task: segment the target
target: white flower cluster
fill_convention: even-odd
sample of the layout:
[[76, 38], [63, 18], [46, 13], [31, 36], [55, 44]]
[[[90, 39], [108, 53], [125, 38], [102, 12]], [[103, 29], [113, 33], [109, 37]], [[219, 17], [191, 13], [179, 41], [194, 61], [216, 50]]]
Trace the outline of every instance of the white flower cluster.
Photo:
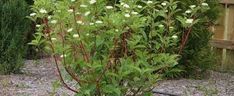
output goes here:
[[50, 14], [48, 17], [49, 21], [52, 17]]
[[73, 34], [73, 38], [79, 38], [79, 34]]
[[84, 25], [83, 21], [79, 20], [75, 22], [78, 24]]
[[[133, 15], [138, 15], [139, 13], [135, 11], [131, 11], [127, 10], [125, 11], [128, 12], [123, 15], [128, 18], [131, 17], [131, 13]], [[127, 4], [123, 2], [121, 2], [120, 5], [124, 7], [122, 8], [126, 8], [127, 9], [131, 7]], [[142, 8], [144, 7], [140, 5], [137, 5], [136, 7], [141, 9]], [[149, 0], [148, 2], [150, 2]]]
[[121, 5], [125, 8], [129, 8], [131, 7], [127, 4], [123, 2], [121, 2]]
[[75, 11], [73, 9], [69, 9], [68, 11], [69, 13], [73, 13]]
[[[104, 22], [100, 20], [96, 20], [98, 21], [95, 21], [95, 23], [90, 22], [89, 24], [88, 22], [88, 25], [92, 25], [91, 26], [95, 24], [102, 24]], [[81, 25], [85, 25], [85, 23], [83, 21], [79, 20], [77, 21], [76, 22], [76, 23]]]
[[96, 3], [98, 1], [94, 0], [90, 0], [89, 3], [92, 4]]
[[[185, 13], [188, 14], [192, 13], [192, 10], [196, 8], [198, 6], [194, 5], [191, 5], [189, 6], [191, 9], [186, 10]], [[190, 18], [188, 19], [186, 19], [185, 23], [190, 24], [192, 24], [194, 21], [194, 19]], [[208, 4], [206, 3], [202, 3], [203, 6], [208, 6]]]
[[154, 2], [152, 1], [147, 1], [147, 4], [152, 4]]
[[91, 24], [91, 26], [95, 24], [93, 23], [89, 23], [90, 26]]
[[192, 13], [192, 10], [187, 10], [184, 12], [188, 14]]
[[179, 37], [177, 35], [173, 35], [172, 37], [173, 39], [177, 39]]
[[129, 17], [130, 17], [132, 16], [128, 13], [127, 12], [124, 16], [128, 18]]
[[84, 8], [89, 7], [87, 5], [81, 4], [80, 7]]
[[88, 11], [86, 12], [85, 12], [84, 16], [87, 16], [92, 12]]
[[160, 23], [159, 27], [162, 28], [165, 26], [161, 24]]
[[73, 30], [73, 28], [70, 28], [66, 31], [68, 32], [72, 32]]
[[210, 6], [206, 3], [202, 3], [202, 6]]
[[36, 13], [31, 13], [30, 16], [36, 16]]
[[140, 5], [137, 5], [137, 8], [141, 8], [139, 9], [144, 8]]
[[195, 20], [192, 19], [188, 19], [184, 22], [188, 24], [194, 23], [192, 22]]
[[41, 25], [37, 24], [36, 27], [41, 27]]
[[167, 4], [168, 3], [165, 2], [161, 3], [162, 6], [166, 6]]
[[135, 15], [140, 14], [138, 12], [132, 11], [131, 14]]
[[43, 8], [38, 11], [41, 13], [46, 14], [48, 12]]
[[189, 7], [192, 9], [193, 9], [197, 6], [195, 5], [190, 5]]
[[66, 57], [68, 56], [65, 54], [60, 56], [61, 58]]
[[56, 38], [51, 38], [52, 41], [56, 41], [58, 39]]
[[49, 23], [56, 24], [57, 22], [57, 20], [53, 20]]
[[94, 23], [98, 24], [102, 24], [103, 22], [99, 20], [98, 20]]
[[113, 6], [106, 6], [106, 9], [113, 9]]

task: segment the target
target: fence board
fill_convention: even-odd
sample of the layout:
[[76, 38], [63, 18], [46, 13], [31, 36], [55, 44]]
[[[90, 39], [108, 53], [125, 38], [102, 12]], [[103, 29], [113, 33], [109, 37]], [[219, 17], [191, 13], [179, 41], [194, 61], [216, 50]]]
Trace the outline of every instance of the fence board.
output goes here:
[[234, 4], [234, 0], [220, 0], [220, 3], [225, 4]]
[[213, 47], [219, 48], [226, 49], [234, 50], [234, 41], [228, 40], [211, 40], [210, 43]]
[[[228, 29], [228, 40], [234, 40], [234, 6], [232, 5], [230, 6], [229, 7], [229, 14], [228, 18], [229, 16], [228, 21], [228, 26], [227, 24], [228, 28], [227, 31]], [[234, 1], [234, 0], [233, 0], [233, 1]]]

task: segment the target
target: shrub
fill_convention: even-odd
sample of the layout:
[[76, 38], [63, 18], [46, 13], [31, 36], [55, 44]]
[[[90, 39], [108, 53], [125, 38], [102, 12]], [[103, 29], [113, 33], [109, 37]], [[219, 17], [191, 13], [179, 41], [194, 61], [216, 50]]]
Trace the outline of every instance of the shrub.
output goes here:
[[[219, 2], [221, 1], [217, 0], [207, 0], [207, 4], [205, 3], [201, 4], [204, 6], [209, 5], [208, 9], [205, 10], [207, 11], [201, 10], [197, 10], [201, 7], [197, 6], [196, 9], [195, 7], [193, 12], [190, 16], [194, 18], [197, 18], [199, 21], [191, 27], [191, 31], [188, 37], [187, 43], [185, 44], [184, 49], [181, 54], [182, 57], [181, 58], [177, 67], [182, 69], [185, 70], [184, 74], [182, 75], [187, 76], [193, 76], [205, 73], [204, 71], [205, 71], [213, 66], [214, 66], [215, 61], [215, 57], [214, 53], [211, 49], [209, 42], [213, 34], [210, 29], [211, 26], [213, 26], [217, 19], [219, 15], [219, 7], [220, 9]], [[183, 3], [180, 4], [182, 4], [180, 8], [183, 10], [187, 10], [189, 8], [185, 7], [183, 6], [185, 5], [191, 5], [190, 7], [192, 7], [192, 5], [198, 5], [201, 3], [201, 0], [182, 0]], [[183, 30], [185, 29], [180, 29]], [[185, 33], [186, 35], [186, 30]]]
[[25, 34], [26, 36], [29, 28], [29, 24], [30, 20], [29, 21], [26, 17], [29, 13], [29, 9], [27, 4], [23, 1], [15, 0], [1, 0], [0, 3], [0, 28], [0, 73], [3, 74], [16, 73], [20, 71], [20, 67], [23, 65], [22, 58], [23, 57], [26, 50], [25, 51], [27, 45], [25, 41]]
[[[36, 0], [32, 9], [36, 13], [31, 13], [31, 19], [37, 23], [38, 21], [36, 37], [30, 44], [38, 46], [42, 43], [46, 45], [45, 49], [52, 53], [53, 57], [55, 60], [61, 81], [66, 87], [72, 91], [77, 93], [78, 96], [82, 96], [86, 95], [91, 96], [95, 95], [100, 96], [104, 95], [111, 96], [123, 96], [128, 95], [132, 96], [139, 95], [152, 95], [151, 90], [156, 82], [164, 76], [171, 76], [172, 73], [178, 73], [182, 71], [179, 66], [177, 61], [180, 61], [182, 65], [187, 48], [187, 42], [192, 39], [189, 37], [195, 26], [206, 23], [206, 17], [204, 14], [209, 10], [209, 6], [206, 2], [201, 2], [196, 5], [189, 6], [177, 1], [153, 1], [131, 0], [121, 0], [117, 2], [109, 2], [106, 0], [77, 0], [65, 1], [43, 0]], [[67, 85], [63, 78], [58, 64], [60, 59], [67, 73], [73, 80], [77, 81], [77, 90], [73, 89]], [[209, 41], [209, 37], [204, 36], [205, 40]], [[182, 6], [188, 9], [180, 8]], [[206, 34], [210, 34], [206, 30]], [[203, 32], [197, 31], [202, 34]]]
[[[185, 77], [192, 76], [190, 77], [198, 76], [203, 73], [214, 65], [215, 61], [215, 57], [214, 54], [211, 49], [209, 42], [213, 34], [210, 30], [210, 27], [213, 26], [217, 19], [219, 15], [219, 0], [214, 0], [205, 2], [203, 2], [207, 0], [179, 0], [181, 1], [173, 0], [169, 0], [169, 2], [174, 2], [172, 1], [180, 2], [175, 5], [177, 10], [173, 10], [173, 9], [172, 5], [165, 6], [164, 11], [169, 11], [165, 14], [160, 14], [159, 12], [159, 16], [154, 17], [154, 22], [158, 22], [163, 21], [165, 26], [166, 25], [169, 27], [174, 28], [174, 31], [177, 31], [177, 35], [179, 40], [179, 42], [177, 42], [177, 48], [170, 46], [166, 48], [164, 48], [164, 52], [169, 53], [167, 52], [172, 53], [177, 52], [180, 56], [180, 60], [177, 62], [180, 64], [178, 64], [174, 67], [166, 71], [164, 76], [168, 78], [172, 78], [181, 77], [181, 76]], [[143, 15], [147, 16], [151, 15], [144, 12], [150, 9], [145, 9], [147, 10], [143, 10]], [[193, 22], [191, 25], [187, 24], [191, 19]], [[162, 0], [159, 1], [162, 2], [166, 2], [168, 1]], [[153, 9], [157, 10], [159, 9], [154, 7]]]
[[[169, 19], [175, 20], [174, 25], [172, 25], [179, 33], [177, 34], [179, 38], [177, 39], [183, 39], [182, 36], [186, 34], [186, 28], [180, 24], [178, 24], [178, 20], [180, 22], [179, 18], [175, 18], [183, 14], [187, 15], [187, 17], [196, 17], [201, 22], [198, 22], [192, 26], [191, 27], [191, 31], [185, 43], [181, 49], [179, 53], [180, 53], [181, 57], [179, 61], [179, 64], [174, 67], [173, 68], [166, 71], [165, 76], [165, 77], [169, 78], [182, 77], [180, 76], [186, 77], [190, 76], [192, 77], [202, 75], [207, 69], [211, 69], [214, 65], [216, 56], [212, 50], [210, 45], [209, 42], [213, 34], [210, 30], [210, 27], [214, 25], [217, 19], [220, 15], [219, 16], [220, 7], [219, 0], [180, 0], [177, 4], [178, 9], [173, 15], [175, 16], [169, 16], [173, 14], [166, 14], [169, 17], [162, 18], [160, 18], [164, 16], [158, 16], [154, 17], [155, 21], [155, 22], [164, 21], [172, 21]], [[151, 15], [150, 11], [148, 15], [146, 12], [150, 9], [146, 9], [140, 13], [146, 16]], [[171, 50], [171, 48], [166, 48], [165, 52], [176, 52], [175, 50]], [[174, 12], [173, 11], [170, 7], [168, 7], [163, 10]], [[179, 0], [169, 0], [170, 2], [177, 1]], [[182, 44], [181, 42], [177, 48], [178, 49]], [[162, 2], [166, 0], [160, 0], [157, 2]], [[113, 3], [117, 1], [116, 0], [111, 2]], [[208, 1], [204, 3], [203, 3], [201, 3], [205, 1]], [[158, 9], [154, 7], [154, 9], [158, 10]], [[192, 14], [189, 14], [191, 10]], [[192, 8], [190, 7], [195, 7], [196, 8]], [[203, 7], [199, 5], [203, 5]], [[166, 9], [170, 8], [169, 10]]]

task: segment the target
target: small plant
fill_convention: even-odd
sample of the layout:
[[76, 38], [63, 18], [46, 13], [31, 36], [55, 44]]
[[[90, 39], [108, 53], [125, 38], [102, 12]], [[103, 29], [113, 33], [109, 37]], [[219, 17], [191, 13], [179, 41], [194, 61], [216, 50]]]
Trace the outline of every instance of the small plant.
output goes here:
[[1, 79], [0, 83], [4, 88], [8, 87], [11, 83], [9, 79], [7, 78], [2, 80]]
[[205, 96], [218, 96], [218, 92], [219, 92], [217, 88], [213, 87], [214, 86], [207, 87], [203, 85], [199, 85], [198, 87], [197, 85], [197, 89], [203, 93], [204, 95]]
[[60, 89], [60, 85], [61, 86], [59, 81], [57, 80], [55, 81], [53, 81], [52, 84], [52, 93], [51, 91], [50, 96], [52, 96], [56, 95], [56, 93], [58, 89], [59, 87]]
[[[30, 44], [38, 46], [45, 44], [45, 49], [51, 53], [56, 63], [61, 82], [65, 87], [74, 92], [79, 96], [121, 96], [152, 95], [151, 91], [157, 81], [161, 79], [165, 76], [175, 76], [171, 73], [183, 72], [178, 67], [178, 61], [183, 53], [191, 33], [194, 26], [203, 21], [198, 18], [196, 14], [202, 14], [209, 9], [208, 3], [202, 2], [197, 6], [195, 5], [188, 6], [183, 4], [190, 9], [186, 11], [178, 7], [181, 2], [171, 0], [169, 1], [153, 1], [131, 0], [122, 0], [113, 2], [109, 2], [106, 0], [68, 0], [64, 1], [46, 0], [35, 0], [32, 10], [36, 13], [31, 13], [29, 18], [38, 23], [36, 37]], [[77, 82], [77, 89], [69, 87], [66, 83], [63, 77], [59, 64], [61, 62], [66, 72], [73, 80]]]

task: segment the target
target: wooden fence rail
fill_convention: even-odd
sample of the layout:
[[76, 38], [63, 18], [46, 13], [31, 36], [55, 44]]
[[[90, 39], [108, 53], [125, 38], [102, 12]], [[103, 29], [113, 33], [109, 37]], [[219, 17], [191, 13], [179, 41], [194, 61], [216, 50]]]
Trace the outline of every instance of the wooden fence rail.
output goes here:
[[225, 49], [234, 50], [234, 41], [228, 40], [219, 40], [215, 39], [210, 41], [211, 46], [218, 48]]
[[234, 4], [234, 0], [220, 0], [220, 3], [223, 4]]

